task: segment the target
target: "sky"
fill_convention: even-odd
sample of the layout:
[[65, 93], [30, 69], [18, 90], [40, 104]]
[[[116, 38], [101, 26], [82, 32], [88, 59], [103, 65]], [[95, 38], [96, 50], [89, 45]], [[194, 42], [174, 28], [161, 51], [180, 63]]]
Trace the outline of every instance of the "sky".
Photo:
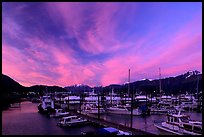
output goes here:
[[67, 86], [77, 84], [86, 84], [90, 86], [107, 86], [111, 84], [122, 84], [128, 81], [128, 69], [130, 69], [130, 82], [146, 79], [159, 79], [159, 68], [161, 68], [161, 78], [177, 76], [191, 70], [197, 70], [202, 73], [202, 2], [131, 2], [127, 3], [119, 2], [80, 2], [78, 3], [64, 2], [3, 2], [2, 4], [2, 73], [9, 76], [24, 86], [41, 85], [48, 85]]

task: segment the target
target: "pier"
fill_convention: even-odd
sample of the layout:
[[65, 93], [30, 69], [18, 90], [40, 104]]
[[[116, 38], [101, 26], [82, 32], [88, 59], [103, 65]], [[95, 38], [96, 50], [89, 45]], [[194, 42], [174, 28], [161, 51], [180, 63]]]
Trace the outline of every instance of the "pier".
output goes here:
[[105, 119], [100, 119], [86, 115], [78, 113], [72, 112], [71, 113], [71, 114], [79, 116], [85, 118], [90, 121], [94, 123], [96, 123], [103, 126], [112, 127], [116, 128], [123, 131], [130, 132], [134, 135], [155, 135], [155, 134], [148, 132], [142, 130], [129, 127], [127, 127], [127, 126], [112, 122], [104, 120]]

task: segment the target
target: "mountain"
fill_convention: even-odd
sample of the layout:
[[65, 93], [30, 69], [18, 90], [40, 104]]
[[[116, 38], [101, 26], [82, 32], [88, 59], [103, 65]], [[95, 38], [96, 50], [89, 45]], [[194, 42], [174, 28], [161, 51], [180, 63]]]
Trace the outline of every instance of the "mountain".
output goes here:
[[2, 75], [2, 89], [1, 93], [3, 96], [8, 94], [19, 93], [23, 93], [21, 92], [25, 91], [25, 87], [21, 85], [17, 82], [8, 76], [3, 74]]
[[61, 87], [57, 86], [52, 86], [40, 85], [36, 85], [29, 87], [25, 87], [21, 85], [17, 82], [8, 76], [3, 74], [2, 75], [2, 81], [1, 98], [1, 110], [7, 109], [10, 105], [12, 103], [19, 102], [20, 100], [20, 98], [24, 98], [27, 97], [27, 93], [30, 92], [34, 92], [38, 94], [39, 95], [43, 95], [43, 93], [47, 91], [48, 92], [67, 92], [67, 90]]
[[26, 88], [8, 76], [7, 76], [3, 74], [2, 75], [2, 79], [1, 100], [1, 111], [8, 108], [9, 107], [11, 103], [18, 102], [19, 102], [21, 96], [25, 90]]
[[[201, 91], [202, 89], [202, 74], [198, 74], [198, 71], [194, 70], [196, 71], [190, 71], [183, 74], [179, 75], [175, 77], [170, 77], [161, 79], [161, 88], [164, 94], [172, 94], [187, 93], [185, 92], [192, 93], [196, 93], [197, 91], [197, 85], [198, 87], [198, 91]], [[132, 82], [130, 84], [130, 94], [133, 90], [134, 93], [140, 93], [140, 92], [144, 94], [147, 93], [154, 93], [154, 90], [157, 95], [159, 92], [159, 79], [153, 80], [146, 79], [144, 80]], [[112, 89], [113, 87], [114, 91], [115, 92], [121, 94], [128, 93], [128, 83], [124, 83], [126, 84], [118, 85], [115, 87], [114, 87], [111, 85], [104, 87], [103, 91], [106, 92], [110, 92]]]
[[[117, 93], [121, 94], [128, 93], [128, 83], [122, 84], [123, 85], [114, 84], [104, 87], [97, 87], [91, 88], [90, 86], [86, 85], [79, 84], [77, 85], [67, 86], [63, 88], [58, 86], [57, 86], [35, 85], [30, 87], [25, 87], [21, 85], [17, 82], [15, 81], [11, 78], [3, 74], [2, 75], [2, 82], [3, 86], [1, 94], [6, 95], [16, 93], [23, 94], [30, 92], [37, 92], [41, 94], [46, 91], [49, 92], [70, 92], [79, 94], [85, 92], [90, 92], [92, 91], [101, 92], [107, 93], [112, 91], [112, 89]], [[189, 71], [185, 73], [175, 77], [170, 77], [161, 79], [161, 88], [165, 94], [171, 94], [186, 93], [186, 91], [189, 93], [196, 93], [197, 91], [197, 85], [200, 92], [201, 89], [202, 91], [202, 74], [199, 74], [199, 72], [195, 70], [196, 71]], [[153, 80], [146, 79], [144, 80], [132, 82], [130, 84], [130, 94], [132, 91], [137, 93], [141, 92], [146, 93], [146, 92], [151, 93], [155, 91], [155, 93], [159, 93], [159, 79]]]
[[90, 86], [81, 84], [76, 84], [78, 85], [67, 86], [63, 88], [70, 92], [71, 91], [73, 93], [79, 94], [85, 92], [91, 92], [93, 90]]
[[64, 88], [57, 86], [53, 86], [39, 85], [33, 85], [35, 86], [27, 87], [26, 90], [30, 92], [40, 93], [38, 94], [42, 95], [46, 92], [54, 93], [55, 92], [66, 92], [68, 91]]

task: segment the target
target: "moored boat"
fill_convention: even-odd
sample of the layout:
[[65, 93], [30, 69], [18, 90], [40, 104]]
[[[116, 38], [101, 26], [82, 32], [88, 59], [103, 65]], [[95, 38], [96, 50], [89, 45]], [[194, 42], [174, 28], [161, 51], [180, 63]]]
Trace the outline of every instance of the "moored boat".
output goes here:
[[67, 116], [71, 113], [67, 112], [66, 112], [62, 109], [55, 109], [55, 112], [54, 113], [50, 113], [49, 117], [54, 117], [55, 118], [60, 117]]
[[88, 120], [77, 116], [67, 116], [69, 117], [65, 117], [61, 118], [57, 124], [57, 126], [62, 127], [66, 127], [77, 126], [86, 124], [90, 123]]
[[184, 114], [183, 113], [182, 115], [180, 110], [178, 114], [170, 113], [172, 114], [167, 114], [167, 120], [164, 122], [160, 122], [153, 124], [159, 129], [165, 131], [171, 134], [182, 135], [202, 135], [202, 122], [198, 121], [195, 121], [191, 120], [189, 116]]
[[50, 96], [43, 96], [41, 100], [41, 103], [39, 103], [38, 108], [38, 112], [42, 114], [47, 114], [54, 111], [54, 102], [51, 98]]
[[[113, 107], [107, 108], [107, 112], [110, 113], [117, 114], [130, 115], [131, 113], [131, 107], [129, 106], [122, 105], [118, 105]], [[133, 115], [136, 115], [134, 116], [138, 115], [142, 115], [142, 111], [138, 108], [137, 109], [133, 109]]]

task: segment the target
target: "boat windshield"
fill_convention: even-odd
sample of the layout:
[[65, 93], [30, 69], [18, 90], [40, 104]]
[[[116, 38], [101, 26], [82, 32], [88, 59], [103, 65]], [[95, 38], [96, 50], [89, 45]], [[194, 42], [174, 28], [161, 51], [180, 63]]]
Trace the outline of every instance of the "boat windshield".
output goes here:
[[187, 122], [188, 123], [190, 119], [189, 117], [181, 117], [181, 121], [183, 122]]

